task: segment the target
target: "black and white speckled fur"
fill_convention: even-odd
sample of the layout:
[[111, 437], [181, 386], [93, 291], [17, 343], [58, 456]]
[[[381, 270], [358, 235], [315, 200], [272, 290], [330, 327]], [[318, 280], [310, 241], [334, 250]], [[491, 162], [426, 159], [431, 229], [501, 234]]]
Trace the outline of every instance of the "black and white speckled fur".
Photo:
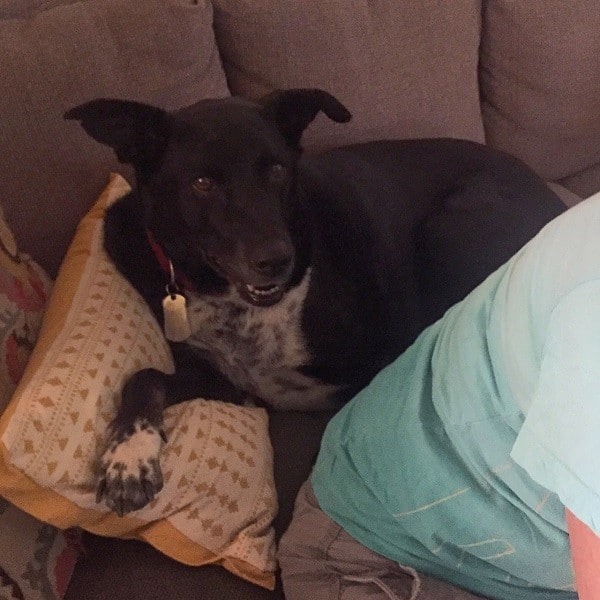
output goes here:
[[310, 363], [311, 357], [301, 323], [301, 315], [310, 280], [310, 268], [299, 284], [290, 290], [276, 305], [268, 307], [251, 306], [233, 289], [217, 299], [194, 294], [189, 295], [188, 315], [193, 333], [187, 342], [192, 346], [210, 353], [212, 362], [235, 386], [266, 402], [274, 408], [282, 410], [312, 410], [322, 408], [335, 393], [338, 386], [323, 382], [302, 372], [301, 368]]
[[101, 460], [98, 497], [120, 515], [139, 508], [152, 499], [162, 486], [159, 465], [162, 413], [165, 405], [198, 396], [239, 402], [251, 395], [280, 410], [314, 410], [340, 406], [412, 342], [421, 330], [501, 264], [564, 208], [556, 196], [518, 160], [472, 142], [448, 139], [371, 142], [302, 156], [299, 144], [303, 131], [319, 112], [340, 123], [351, 117], [341, 103], [323, 90], [278, 90], [257, 102], [233, 98], [203, 101], [172, 113], [147, 105], [117, 100], [96, 100], [70, 110], [65, 118], [78, 120], [91, 136], [114, 149], [120, 160], [135, 166], [135, 190], [108, 210], [105, 222], [105, 246], [112, 259], [162, 320], [161, 302], [170, 277], [149, 243], [148, 231], [181, 277], [192, 333], [186, 343], [172, 344], [176, 367], [172, 376], [148, 368], [135, 374], [126, 383], [108, 447]]
[[163, 435], [145, 419], [140, 418], [134, 421], [131, 430], [112, 437], [108, 446], [101, 457], [99, 466], [101, 474], [97, 490], [97, 500], [101, 500], [107, 490], [119, 487], [124, 493], [117, 495], [113, 494], [107, 496], [109, 507], [121, 516], [130, 511], [145, 506], [163, 486], [163, 478], [160, 466], [160, 453], [163, 439]]

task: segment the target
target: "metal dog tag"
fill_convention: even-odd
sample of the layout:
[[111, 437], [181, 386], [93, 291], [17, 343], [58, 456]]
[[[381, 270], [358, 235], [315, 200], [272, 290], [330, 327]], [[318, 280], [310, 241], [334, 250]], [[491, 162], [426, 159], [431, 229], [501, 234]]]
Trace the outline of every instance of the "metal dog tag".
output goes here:
[[186, 301], [185, 297], [177, 293], [169, 293], [162, 301], [164, 320], [164, 332], [167, 339], [174, 342], [182, 342], [189, 338], [191, 334], [191, 330], [187, 315], [186, 305]]

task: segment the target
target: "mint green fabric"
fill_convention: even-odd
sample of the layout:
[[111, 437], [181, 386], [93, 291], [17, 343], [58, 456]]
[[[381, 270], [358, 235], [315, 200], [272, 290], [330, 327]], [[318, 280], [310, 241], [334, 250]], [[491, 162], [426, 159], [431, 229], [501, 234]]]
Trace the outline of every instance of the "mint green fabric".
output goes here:
[[600, 532], [600, 515], [598, 493], [600, 486], [600, 472], [598, 461], [600, 454], [600, 401], [600, 319], [597, 314], [600, 303], [600, 279], [595, 279], [581, 284], [562, 299], [553, 311], [548, 329], [538, 385], [524, 424], [511, 453], [513, 459], [528, 470], [537, 482], [556, 491], [566, 506], [596, 532]]
[[600, 397], [600, 194], [565, 212], [465, 299], [421, 335], [413, 346], [382, 372], [329, 423], [311, 480], [321, 508], [357, 540], [383, 555], [486, 596], [503, 600], [576, 599], [564, 513], [565, 506], [600, 533]]

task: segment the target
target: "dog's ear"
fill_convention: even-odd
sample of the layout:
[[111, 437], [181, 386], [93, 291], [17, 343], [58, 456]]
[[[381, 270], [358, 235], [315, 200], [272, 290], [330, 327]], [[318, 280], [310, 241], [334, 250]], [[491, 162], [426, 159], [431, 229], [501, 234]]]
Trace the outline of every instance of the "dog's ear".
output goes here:
[[146, 172], [153, 167], [162, 155], [169, 133], [167, 113], [160, 108], [136, 102], [112, 99], [97, 99], [72, 108], [64, 114], [64, 118], [70, 120], [78, 120], [87, 133], [97, 141], [113, 148], [120, 162], [132, 164], [141, 172]]
[[277, 124], [281, 132], [290, 145], [295, 147], [299, 146], [302, 133], [317, 115], [321, 111], [328, 117], [334, 121], [342, 123], [348, 122], [351, 118], [351, 114], [342, 103], [326, 91], [319, 89], [290, 89], [288, 90], [277, 90], [263, 97], [260, 101], [263, 107], [263, 114]]

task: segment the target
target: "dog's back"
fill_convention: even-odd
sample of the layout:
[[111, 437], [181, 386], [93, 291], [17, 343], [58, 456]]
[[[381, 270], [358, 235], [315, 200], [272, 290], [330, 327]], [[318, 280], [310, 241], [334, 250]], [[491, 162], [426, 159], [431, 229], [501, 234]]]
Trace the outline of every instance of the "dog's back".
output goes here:
[[[365, 383], [379, 370], [406, 348], [425, 327], [433, 322], [508, 259], [549, 221], [564, 210], [564, 205], [543, 181], [516, 159], [476, 143], [449, 139], [366, 142], [302, 159], [302, 185], [318, 230], [319, 260], [314, 261], [313, 283], [306, 301], [304, 319], [315, 366], [325, 379], [355, 380], [352, 392]], [[325, 363], [329, 363], [330, 374], [323, 373]]]

